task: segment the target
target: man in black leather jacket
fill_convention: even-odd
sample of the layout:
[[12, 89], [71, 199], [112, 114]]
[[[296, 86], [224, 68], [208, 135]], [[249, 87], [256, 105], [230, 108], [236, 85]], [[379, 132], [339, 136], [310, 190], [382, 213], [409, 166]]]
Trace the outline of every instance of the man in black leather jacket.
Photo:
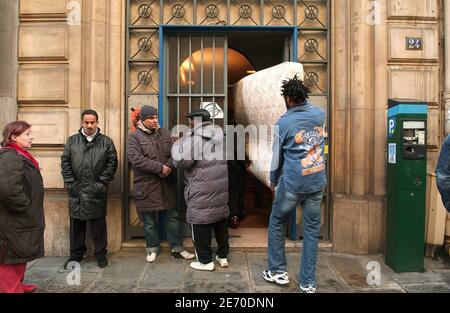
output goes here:
[[106, 215], [107, 211], [107, 185], [113, 180], [118, 164], [117, 153], [112, 139], [100, 133], [98, 126], [98, 114], [93, 110], [85, 110], [82, 114], [82, 127], [77, 134], [69, 137], [61, 159], [62, 176], [68, 191], [69, 199], [70, 229], [70, 257], [65, 266], [72, 261], [81, 262], [87, 249], [85, 244], [87, 220], [90, 222], [96, 257], [98, 265], [102, 268], [107, 266], [108, 262], [106, 257], [107, 237]]

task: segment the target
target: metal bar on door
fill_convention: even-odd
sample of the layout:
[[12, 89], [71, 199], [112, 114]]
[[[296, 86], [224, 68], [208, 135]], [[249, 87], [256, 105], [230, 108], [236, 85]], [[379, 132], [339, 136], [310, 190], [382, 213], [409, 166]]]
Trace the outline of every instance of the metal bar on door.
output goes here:
[[223, 122], [224, 132], [225, 132], [228, 119], [228, 38], [227, 34], [225, 34], [224, 39], [224, 48], [223, 46], [224, 53], [223, 74], [224, 94], [225, 94], [223, 107], [224, 111], [224, 117]]
[[[177, 93], [179, 96], [180, 90], [180, 35], [178, 35], [177, 38]], [[181, 124], [180, 123], [180, 118], [179, 114], [180, 110], [180, 98], [181, 97], [177, 96], [177, 109], [176, 113], [177, 119], [177, 125]]]
[[[217, 36], [213, 35], [213, 39], [212, 56], [212, 67], [213, 71], [212, 78], [213, 83], [212, 86], [213, 87], [212, 91], [213, 95], [215, 94], [216, 90], [215, 89], [215, 73], [216, 69], [215, 68], [215, 63], [216, 41], [216, 37]], [[214, 107], [215, 105], [215, 97], [213, 96], [212, 101], [213, 99], [213, 109]], [[215, 124], [215, 118], [213, 113], [213, 117], [212, 115], [213, 120], [213, 124]], [[214, 114], [214, 109], [213, 110], [213, 111]]]
[[[189, 71], [188, 80], [188, 84], [189, 96], [192, 92], [192, 76], [191, 78], [192, 71], [192, 35], [189, 35], [189, 58], [188, 56], [189, 64]], [[191, 96], [190, 96], [189, 97], [189, 112], [191, 112], [192, 108], [192, 102], [191, 104], [192, 99]]]
[[204, 104], [203, 103], [203, 99], [204, 85], [203, 87], [204, 81], [204, 44], [204, 37], [205, 36], [201, 35], [201, 83], [200, 94], [201, 92], [200, 105]]

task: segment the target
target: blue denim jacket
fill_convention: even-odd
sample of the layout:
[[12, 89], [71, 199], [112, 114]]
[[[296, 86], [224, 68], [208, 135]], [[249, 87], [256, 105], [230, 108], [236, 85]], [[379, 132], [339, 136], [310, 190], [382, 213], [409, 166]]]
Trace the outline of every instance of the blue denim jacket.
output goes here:
[[444, 142], [442, 147], [437, 166], [436, 171], [436, 180], [437, 186], [442, 198], [443, 203], [448, 212], [450, 212], [450, 134]]
[[313, 105], [308, 101], [304, 106], [293, 108], [287, 111], [279, 120], [276, 125], [279, 128], [274, 131], [273, 154], [271, 167], [270, 180], [272, 184], [277, 185], [282, 182], [288, 191], [294, 193], [312, 193], [320, 191], [327, 185], [326, 177], [324, 152], [325, 140], [324, 136], [325, 114], [321, 109]]

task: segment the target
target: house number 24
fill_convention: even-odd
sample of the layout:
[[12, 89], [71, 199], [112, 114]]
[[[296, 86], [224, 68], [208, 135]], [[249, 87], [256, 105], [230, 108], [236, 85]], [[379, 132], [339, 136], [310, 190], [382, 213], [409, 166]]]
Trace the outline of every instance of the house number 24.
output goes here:
[[409, 37], [407, 37], [406, 40], [406, 44], [407, 50], [423, 50], [423, 38]]

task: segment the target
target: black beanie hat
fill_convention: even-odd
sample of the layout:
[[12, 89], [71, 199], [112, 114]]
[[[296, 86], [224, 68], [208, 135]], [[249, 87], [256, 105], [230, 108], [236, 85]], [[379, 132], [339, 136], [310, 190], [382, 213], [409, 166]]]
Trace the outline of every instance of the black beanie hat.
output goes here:
[[153, 107], [148, 105], [145, 105], [141, 107], [140, 114], [140, 119], [142, 122], [149, 118], [153, 116], [158, 115], [158, 113], [157, 109]]

